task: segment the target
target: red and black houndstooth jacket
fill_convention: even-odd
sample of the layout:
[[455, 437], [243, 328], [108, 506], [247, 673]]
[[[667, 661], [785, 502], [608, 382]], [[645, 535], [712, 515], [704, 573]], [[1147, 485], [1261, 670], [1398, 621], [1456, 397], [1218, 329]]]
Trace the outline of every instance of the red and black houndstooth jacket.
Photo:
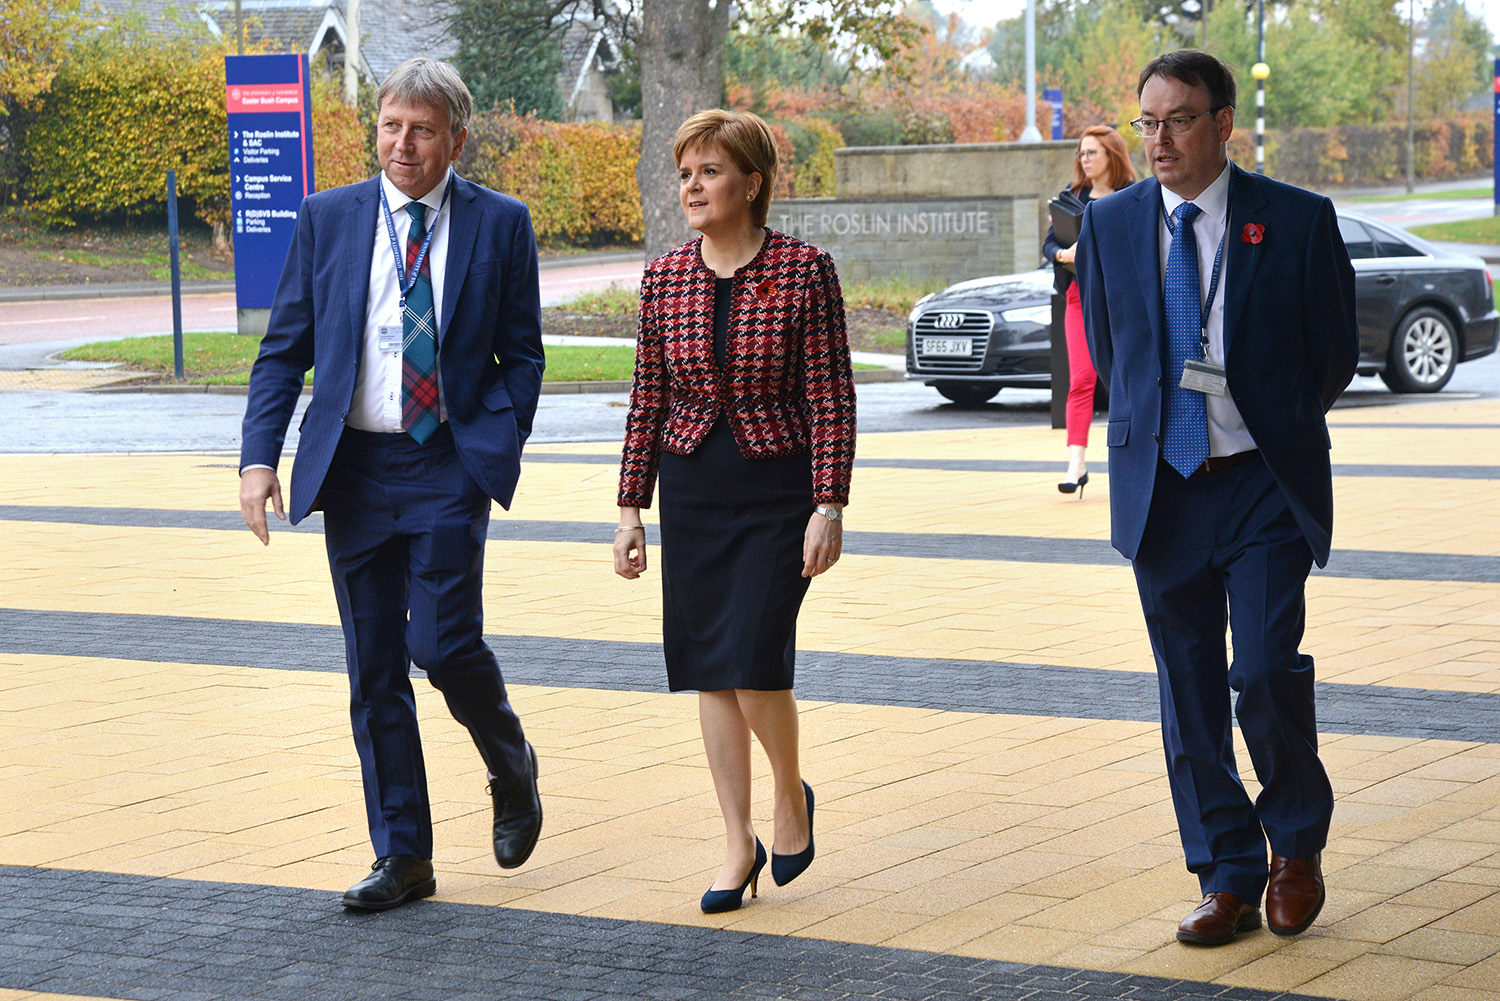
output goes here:
[[832, 259], [816, 247], [769, 229], [762, 248], [752, 261], [737, 272], [732, 287], [725, 371], [720, 373], [713, 353], [714, 272], [701, 261], [699, 237], [650, 263], [643, 277], [635, 373], [625, 436], [618, 505], [650, 507], [660, 449], [690, 455], [722, 413], [726, 414], [741, 452], [747, 458], [775, 458], [812, 453], [813, 503], [847, 503], [855, 446], [855, 397], [842, 296]]

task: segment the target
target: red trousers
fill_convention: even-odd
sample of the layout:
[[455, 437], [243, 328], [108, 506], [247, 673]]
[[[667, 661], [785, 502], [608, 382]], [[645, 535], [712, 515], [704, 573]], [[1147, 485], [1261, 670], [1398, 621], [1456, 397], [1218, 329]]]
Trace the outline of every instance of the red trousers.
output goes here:
[[1067, 445], [1087, 446], [1091, 419], [1093, 414], [1097, 376], [1091, 362], [1084, 327], [1078, 283], [1074, 280], [1066, 291], [1065, 332], [1069, 369], [1069, 388], [1066, 409]]

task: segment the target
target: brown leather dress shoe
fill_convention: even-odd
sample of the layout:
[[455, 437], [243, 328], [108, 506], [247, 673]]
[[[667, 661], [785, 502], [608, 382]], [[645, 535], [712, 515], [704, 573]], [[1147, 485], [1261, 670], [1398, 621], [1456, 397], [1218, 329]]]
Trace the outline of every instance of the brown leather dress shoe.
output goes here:
[[1260, 909], [1232, 894], [1221, 892], [1211, 892], [1204, 897], [1202, 903], [1180, 923], [1176, 936], [1178, 941], [1195, 945], [1216, 946], [1231, 943], [1240, 932], [1254, 930], [1261, 926]]
[[1320, 853], [1306, 859], [1288, 859], [1272, 853], [1270, 875], [1266, 893], [1266, 918], [1271, 931], [1280, 936], [1294, 936], [1306, 930], [1320, 913], [1326, 898], [1325, 886], [1321, 870]]

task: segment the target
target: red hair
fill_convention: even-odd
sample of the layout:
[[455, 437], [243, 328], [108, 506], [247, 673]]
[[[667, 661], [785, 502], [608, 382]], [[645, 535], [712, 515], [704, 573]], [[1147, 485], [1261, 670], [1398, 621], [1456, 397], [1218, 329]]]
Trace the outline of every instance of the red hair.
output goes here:
[[[1112, 189], [1118, 190], [1137, 180], [1138, 176], [1133, 168], [1125, 142], [1116, 130], [1109, 126], [1098, 125], [1085, 128], [1079, 139], [1079, 150], [1083, 139], [1091, 136], [1096, 138], [1103, 150], [1108, 168], [1105, 174], [1105, 180]], [[1075, 154], [1072, 190], [1076, 195], [1091, 184]]]

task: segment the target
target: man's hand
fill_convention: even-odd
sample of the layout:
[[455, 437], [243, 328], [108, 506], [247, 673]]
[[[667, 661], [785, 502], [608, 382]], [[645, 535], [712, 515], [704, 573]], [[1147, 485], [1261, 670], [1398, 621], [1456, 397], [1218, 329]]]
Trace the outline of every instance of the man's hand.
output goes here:
[[247, 526], [265, 546], [270, 544], [265, 509], [266, 500], [270, 499], [276, 518], [286, 520], [279, 481], [275, 471], [263, 468], [246, 469], [241, 476], [240, 501], [243, 520]]

